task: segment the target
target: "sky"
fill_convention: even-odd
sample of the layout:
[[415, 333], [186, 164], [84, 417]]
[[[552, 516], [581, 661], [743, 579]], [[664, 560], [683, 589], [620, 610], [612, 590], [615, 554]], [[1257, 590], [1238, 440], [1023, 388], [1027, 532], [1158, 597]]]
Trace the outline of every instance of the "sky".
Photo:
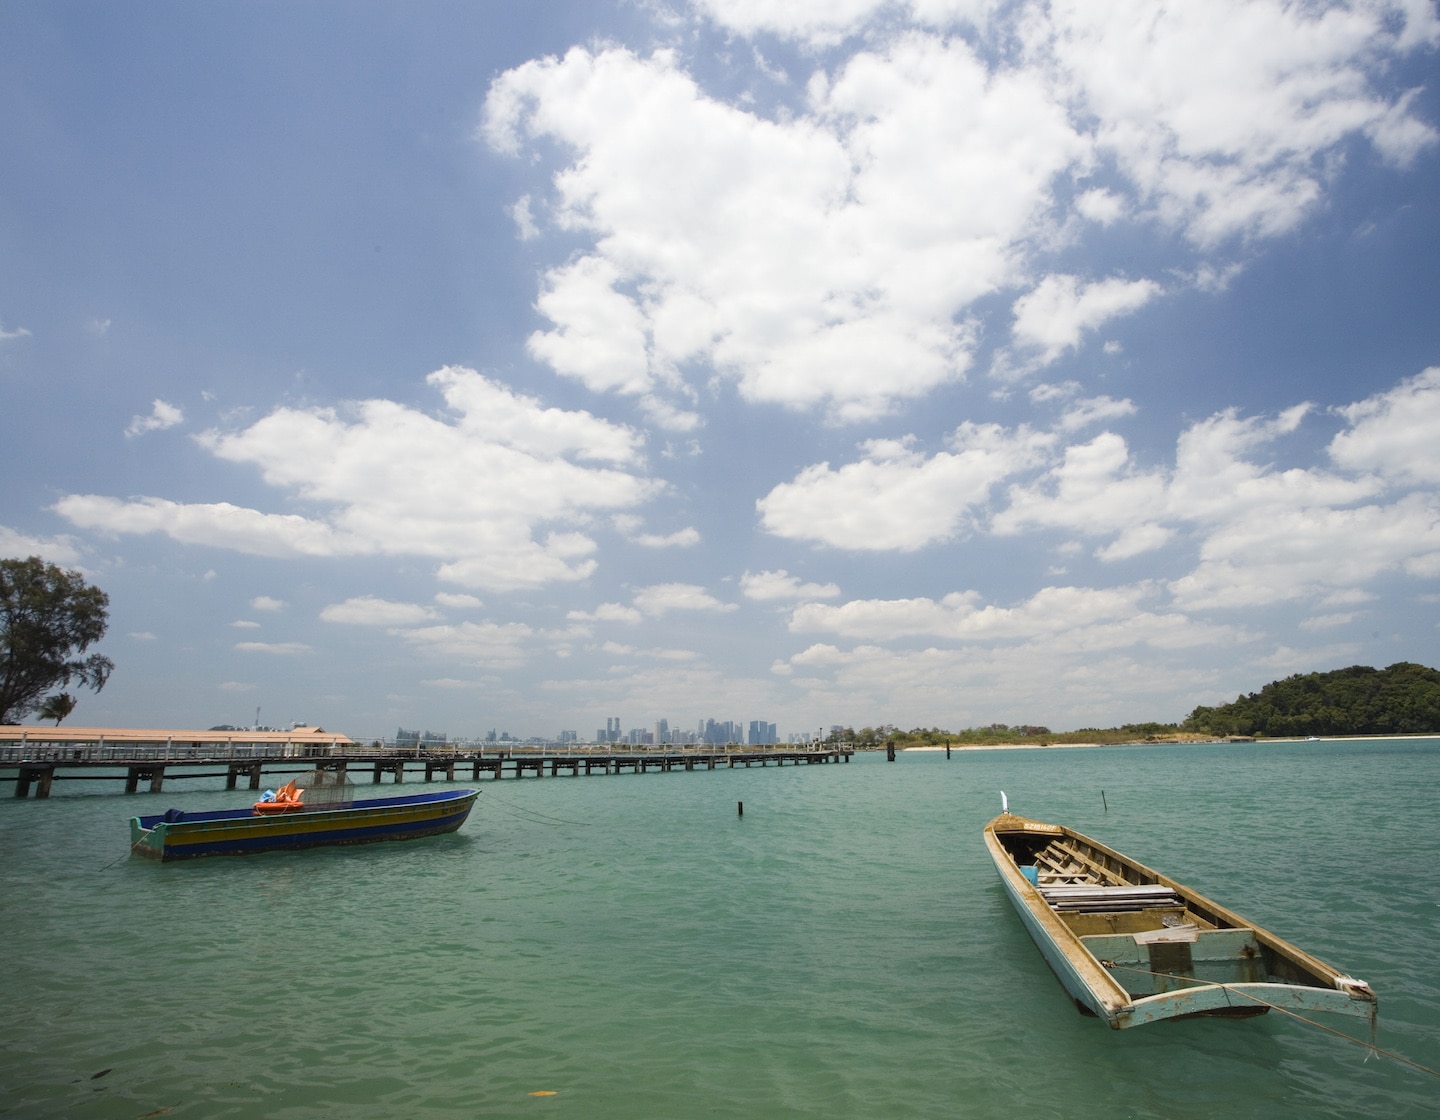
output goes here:
[[961, 728], [1007, 722], [1070, 729], [1179, 719], [1293, 673], [1440, 660], [1440, 24], [1431, 0], [1050, 0], [545, 0], [541, 3], [9, 2], [0, 8], [0, 552], [75, 567], [110, 595], [109, 684], [80, 694], [72, 725], [157, 727], [308, 723], [351, 734], [537, 735], [765, 719], [785, 737], [836, 725]]

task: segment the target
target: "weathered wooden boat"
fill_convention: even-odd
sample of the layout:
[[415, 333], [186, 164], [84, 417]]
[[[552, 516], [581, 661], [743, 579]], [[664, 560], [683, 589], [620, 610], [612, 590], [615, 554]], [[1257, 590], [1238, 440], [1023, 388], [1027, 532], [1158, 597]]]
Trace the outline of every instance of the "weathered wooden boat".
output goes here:
[[1040, 951], [1081, 1011], [1101, 1017], [1114, 1030], [1166, 1019], [1193, 1016], [1248, 1017], [1279, 1009], [1290, 1012], [1328, 1012], [1368, 1017], [1373, 1029], [1378, 1003], [1375, 991], [1185, 886], [1070, 828], [1011, 815], [1007, 809], [984, 829], [985, 842], [1009, 898]]
[[465, 822], [478, 795], [477, 790], [463, 789], [366, 800], [305, 803], [279, 814], [268, 814], [255, 808], [201, 812], [172, 809], [163, 814], [131, 818], [131, 849], [136, 854], [165, 861], [213, 855], [238, 855], [277, 850], [419, 838], [455, 831]]

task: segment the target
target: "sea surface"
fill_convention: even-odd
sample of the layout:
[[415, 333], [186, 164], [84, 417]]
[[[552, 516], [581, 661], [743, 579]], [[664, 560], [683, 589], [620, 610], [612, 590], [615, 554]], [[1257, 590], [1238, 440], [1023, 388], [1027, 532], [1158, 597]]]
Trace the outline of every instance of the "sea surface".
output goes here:
[[[933, 752], [859, 755], [850, 764], [470, 782], [484, 792], [461, 832], [428, 840], [164, 865], [128, 856], [128, 817], [170, 808], [240, 807], [255, 796], [212, 780], [172, 781], [164, 793], [123, 795], [121, 783], [58, 781], [50, 800], [16, 800], [0, 785], [0, 1115], [20, 1117], [387, 1118], [475, 1117], [678, 1118], [1203, 1118], [1432, 1117], [1440, 1115], [1440, 1079], [1277, 1013], [1246, 1021], [1174, 1021], [1116, 1033], [1076, 1012], [1005, 900], [980, 835], [1006, 791], [1012, 811], [1069, 824], [1193, 886], [1378, 990], [1380, 1047], [1440, 1071], [1440, 740], [1383, 741]], [[1369, 1034], [1362, 1019], [1315, 1017], [1357, 1039]]]

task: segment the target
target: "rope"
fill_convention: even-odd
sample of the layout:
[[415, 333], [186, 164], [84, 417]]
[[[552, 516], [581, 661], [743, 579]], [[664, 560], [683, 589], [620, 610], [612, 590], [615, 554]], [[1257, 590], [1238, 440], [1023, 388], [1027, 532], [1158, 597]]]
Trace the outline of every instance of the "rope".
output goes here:
[[1100, 961], [1104, 967], [1174, 980], [1221, 988], [1227, 993], [1241, 996], [1316, 1028], [1367, 1048], [1371, 1053], [1378, 1054], [1432, 1076], [1440, 1078], [1440, 1072], [1380, 1047], [1374, 1042], [1377, 1026], [1375, 1004], [1370, 1010], [1371, 1041], [1367, 1043], [1343, 1032], [1304, 1017], [1250, 993], [1223, 983], [1200, 980], [1196, 978], [1168, 973], [1159, 973], [1130, 966], [1122, 966], [1110, 961]]
[[569, 820], [552, 816], [516, 806], [511, 803], [495, 797], [481, 790], [476, 791], [489, 802], [518, 818], [539, 822], [569, 825], [579, 827], [592, 827], [594, 823]]

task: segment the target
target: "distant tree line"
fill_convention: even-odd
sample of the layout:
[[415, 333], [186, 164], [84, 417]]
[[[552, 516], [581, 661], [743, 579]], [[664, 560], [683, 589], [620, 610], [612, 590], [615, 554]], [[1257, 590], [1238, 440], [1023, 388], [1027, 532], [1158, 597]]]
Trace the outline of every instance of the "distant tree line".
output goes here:
[[1071, 743], [1123, 743], [1174, 738], [1180, 735], [1181, 729], [1175, 724], [1149, 722], [1127, 724], [1112, 728], [1087, 728], [1066, 732], [1054, 732], [1048, 727], [1036, 725], [1009, 725], [1002, 723], [954, 731], [937, 728], [916, 728], [906, 731], [889, 724], [859, 729], [846, 728], [832, 732], [828, 741], [849, 744], [862, 749], [875, 749], [892, 742], [897, 748], [928, 746], [976, 746], [1033, 743], [1037, 745], [1053, 745]]
[[1440, 671], [1410, 662], [1400, 662], [1381, 670], [1359, 665], [1326, 673], [1299, 674], [1265, 685], [1259, 692], [1240, 696], [1235, 702], [1215, 707], [1197, 706], [1181, 726], [1184, 730], [1219, 735], [1251, 735], [1273, 737], [1440, 733]]

